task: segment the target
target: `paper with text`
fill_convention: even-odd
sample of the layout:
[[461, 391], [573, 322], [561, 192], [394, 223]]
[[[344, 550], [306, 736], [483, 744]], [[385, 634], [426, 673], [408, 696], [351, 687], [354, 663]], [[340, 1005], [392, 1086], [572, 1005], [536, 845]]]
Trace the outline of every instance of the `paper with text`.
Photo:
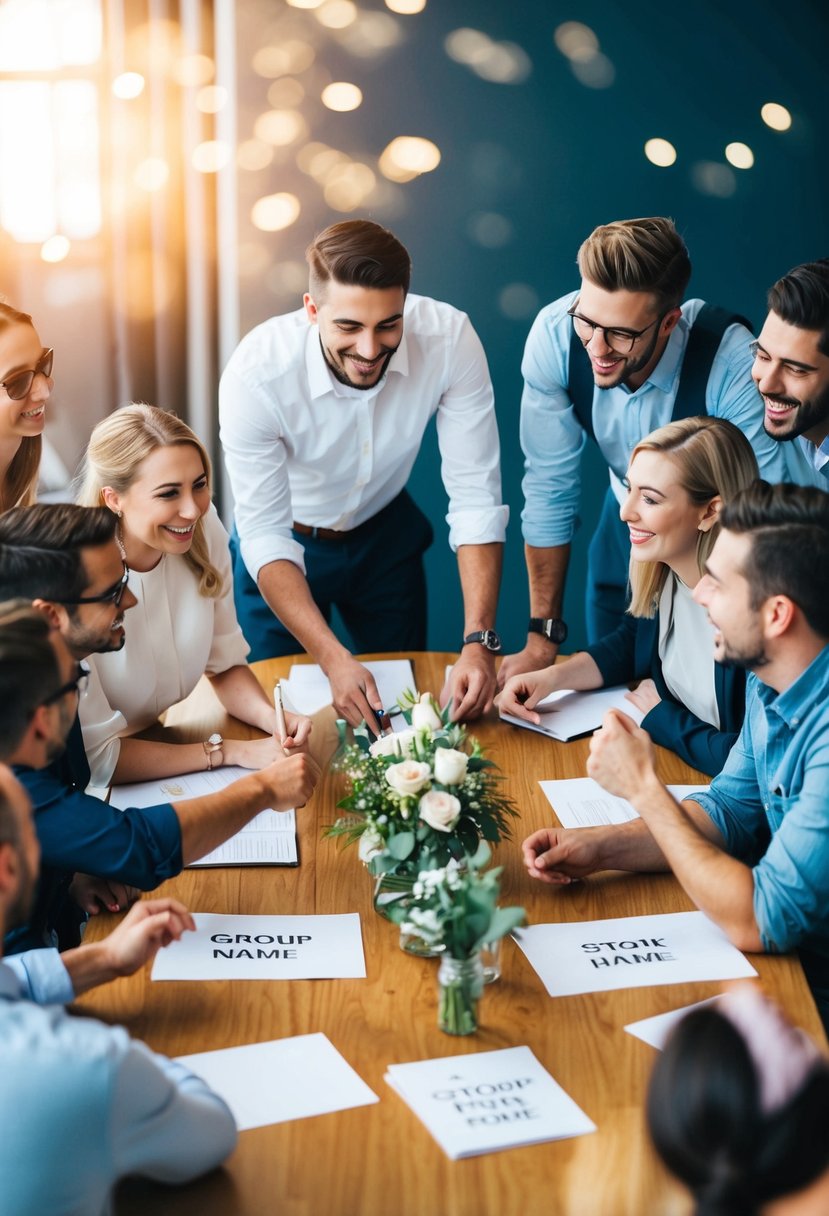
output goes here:
[[658, 1050], [662, 1050], [670, 1034], [676, 1025], [691, 1011], [709, 1005], [715, 1005], [720, 999], [719, 995], [704, 1001], [699, 1002], [631, 1023], [624, 1027], [625, 1031]]
[[690, 982], [738, 978], [757, 974], [750, 962], [728, 939], [724, 932], [701, 912], [695, 911], [562, 924], [541, 924], [518, 930], [513, 936], [544, 984], [550, 996], [564, 996], [590, 992]]
[[388, 1066], [386, 1081], [400, 1094], [450, 1158], [457, 1159], [519, 1146], [585, 1134], [596, 1130], [594, 1124], [544, 1068], [527, 1046]]
[[535, 707], [542, 717], [541, 725], [537, 725], [520, 718], [502, 712], [500, 716], [503, 721], [541, 733], [559, 741], [567, 741], [598, 729], [606, 712], [612, 708], [621, 710], [638, 725], [644, 716], [625, 696], [627, 688], [620, 686], [584, 692], [569, 690], [559, 690], [551, 694]]
[[[312, 714], [332, 704], [332, 696], [329, 680], [317, 664], [293, 664], [288, 680], [283, 682], [283, 690], [294, 712]], [[374, 677], [383, 707], [387, 709], [395, 704], [406, 689], [415, 690], [415, 684], [413, 668], [410, 660], [370, 660], [364, 664]]]
[[[638, 813], [628, 801], [605, 791], [594, 779], [588, 777], [553, 780], [540, 780], [539, 784], [557, 816], [562, 827], [573, 828], [620, 824], [639, 817]], [[674, 785], [666, 787], [678, 801], [706, 789], [707, 785]]]
[[[265, 810], [254, 817], [236, 834], [205, 856], [191, 863], [192, 867], [250, 865], [298, 865], [295, 811], [291, 809], [283, 811]], [[234, 765], [140, 783], [112, 786], [110, 804], [125, 811], [128, 807], [145, 807], [195, 798], [219, 792], [238, 779], [249, 775], [249, 770]]]
[[365, 978], [366, 973], [359, 914], [255, 916], [193, 913], [197, 928], [159, 952], [154, 960], [152, 980], [185, 980], [240, 979], [279, 980], [325, 978]]
[[240, 1131], [342, 1110], [378, 1102], [378, 1098], [321, 1032], [282, 1039], [178, 1057], [180, 1062], [210, 1085], [228, 1103]]

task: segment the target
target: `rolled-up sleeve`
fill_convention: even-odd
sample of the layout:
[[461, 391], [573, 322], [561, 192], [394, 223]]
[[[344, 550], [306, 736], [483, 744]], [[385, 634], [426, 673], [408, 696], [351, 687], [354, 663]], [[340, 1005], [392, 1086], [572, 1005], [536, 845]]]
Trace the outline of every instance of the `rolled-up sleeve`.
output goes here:
[[752, 866], [761, 858], [769, 842], [770, 833], [757, 778], [752, 740], [751, 715], [747, 714], [740, 734], [730, 753], [723, 769], [712, 781], [707, 791], [693, 793], [692, 800], [698, 803], [712, 821], [722, 836], [729, 854]]
[[442, 463], [442, 476], [449, 499], [448, 523], [450, 547], [455, 550], [462, 545], [504, 542], [509, 508], [501, 502], [500, 446], [491, 380], [483, 347], [469, 320], [464, 316], [452, 355], [451, 386], [443, 393], [438, 407], [436, 424]]
[[57, 949], [44, 948], [27, 951], [3, 959], [4, 966], [13, 972], [18, 981], [20, 996], [39, 1005], [58, 1004], [64, 1005], [72, 1001], [75, 995], [70, 977]]
[[525, 459], [525, 474], [522, 484], [525, 502], [522, 514], [522, 529], [525, 542], [536, 547], [556, 546], [570, 542], [577, 527], [580, 490], [580, 464], [587, 436], [577, 419], [568, 394], [569, 322], [565, 324], [566, 310], [574, 296], [550, 305], [539, 314], [528, 336], [521, 368], [524, 384], [521, 404], [520, 437]]

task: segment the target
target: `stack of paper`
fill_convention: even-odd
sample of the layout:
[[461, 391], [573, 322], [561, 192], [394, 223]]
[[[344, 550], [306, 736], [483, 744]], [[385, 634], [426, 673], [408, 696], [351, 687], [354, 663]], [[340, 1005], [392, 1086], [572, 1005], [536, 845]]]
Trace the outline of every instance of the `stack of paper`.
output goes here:
[[457, 1159], [513, 1147], [595, 1132], [594, 1124], [541, 1065], [528, 1047], [522, 1047], [389, 1066], [385, 1080], [400, 1094], [450, 1158]]
[[[295, 811], [291, 809], [286, 811], [265, 810], [257, 815], [235, 835], [211, 852], [191, 865], [197, 867], [205, 866], [266, 865], [298, 865]], [[200, 797], [218, 792], [240, 778], [249, 775], [249, 770], [228, 765], [221, 768], [152, 781], [112, 787], [110, 804], [122, 810], [132, 807], [145, 807]]]
[[567, 741], [598, 729], [606, 712], [612, 708], [621, 710], [638, 725], [644, 716], [625, 695], [628, 690], [623, 686], [584, 692], [570, 690], [560, 690], [551, 694], [534, 708], [541, 714], [541, 724], [537, 725], [512, 715], [501, 712], [500, 716], [503, 721], [541, 733], [560, 741]]
[[[638, 813], [626, 799], [608, 793], [593, 778], [573, 778], [554, 780], [541, 780], [539, 784], [564, 828], [589, 827], [623, 823], [639, 817]], [[680, 800], [707, 789], [707, 785], [682, 785], [675, 784], [666, 786], [675, 799]]]
[[[332, 694], [328, 679], [317, 664], [294, 664], [287, 680], [282, 681], [283, 693], [290, 708], [295, 712], [310, 715], [332, 704]], [[374, 677], [383, 707], [387, 709], [395, 704], [406, 689], [415, 690], [415, 684], [413, 668], [410, 660], [372, 660], [364, 664]]]

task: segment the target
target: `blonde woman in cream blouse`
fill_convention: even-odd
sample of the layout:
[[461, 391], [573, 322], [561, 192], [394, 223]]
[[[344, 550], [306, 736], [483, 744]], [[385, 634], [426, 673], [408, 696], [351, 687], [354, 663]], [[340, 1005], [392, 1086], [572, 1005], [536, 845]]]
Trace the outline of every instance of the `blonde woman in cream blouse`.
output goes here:
[[[79, 501], [86, 505], [107, 505], [119, 518], [119, 537], [130, 573], [130, 587], [139, 600], [125, 620], [126, 641], [122, 650], [90, 656], [91, 681], [80, 707], [81, 723], [94, 786], [169, 776], [224, 764], [260, 769], [283, 756], [281, 744], [273, 738], [274, 706], [246, 664], [248, 646], [239, 627], [234, 609], [228, 537], [211, 502], [211, 468], [207, 453], [193, 431], [174, 415], [152, 406], [135, 404], [119, 409], [96, 426], [90, 439]], [[268, 738], [246, 741], [227, 739], [214, 751], [206, 743], [176, 744], [135, 739], [131, 736], [157, 721], [168, 708], [188, 695], [205, 674], [229, 714], [268, 733]], [[309, 719], [286, 714], [288, 733], [284, 752], [305, 746], [311, 726]]]

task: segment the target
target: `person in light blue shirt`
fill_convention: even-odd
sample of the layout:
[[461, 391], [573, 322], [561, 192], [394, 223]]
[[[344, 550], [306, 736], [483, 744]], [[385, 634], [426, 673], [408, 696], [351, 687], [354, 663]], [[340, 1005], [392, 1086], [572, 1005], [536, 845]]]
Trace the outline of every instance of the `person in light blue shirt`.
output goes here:
[[829, 258], [796, 266], [773, 285], [768, 294], [769, 313], [758, 340], [750, 345], [755, 359], [751, 374], [765, 406], [764, 427], [769, 436], [785, 445], [795, 439], [818, 475], [829, 480]]
[[[4, 1216], [104, 1216], [111, 1211], [111, 1193], [119, 1178], [136, 1173], [162, 1182], [185, 1182], [220, 1164], [236, 1146], [235, 1119], [222, 1099], [184, 1066], [150, 1051], [122, 1028], [68, 1015], [63, 1005], [99, 983], [136, 972], [164, 946], [195, 925], [183, 905], [170, 898], [136, 904], [106, 940], [59, 954], [47, 948], [0, 960], [0, 1090], [0, 1202]], [[39, 854], [28, 798], [7, 767], [0, 765], [0, 932], [26, 914], [37, 874]]]
[[797, 949], [824, 1022], [829, 1028], [829, 494], [814, 487], [772, 486], [759, 480], [728, 503], [721, 514], [722, 529], [693, 595], [707, 610], [715, 631], [715, 659], [750, 671], [745, 723], [724, 767], [705, 792], [677, 804], [656, 776], [654, 751], [649, 736], [624, 715], [611, 711], [592, 741], [587, 771], [610, 792], [628, 798], [642, 817], [620, 827], [575, 830], [543, 829], [524, 841], [524, 859], [531, 876], [550, 883], [567, 882], [599, 869], [649, 870], [671, 868], [691, 899], [742, 950], [778, 953]]
[[529, 582], [530, 616], [526, 646], [519, 654], [506, 656], [498, 676], [501, 687], [509, 676], [550, 665], [567, 633], [561, 614], [570, 544], [578, 523], [581, 458], [589, 436], [595, 439], [609, 468], [610, 485], [589, 554], [587, 600], [588, 637], [591, 644], [619, 625], [626, 607], [628, 540], [617, 513], [625, 495], [621, 484], [632, 449], [650, 432], [678, 418], [706, 413], [727, 419], [739, 427], [750, 441], [763, 477], [814, 485], [820, 480], [798, 447], [780, 448], [763, 430], [763, 410], [751, 381], [750, 333], [734, 316], [695, 299], [681, 303], [692, 271], [687, 249], [671, 220], [657, 217], [614, 222], [597, 228], [579, 248], [580, 287], [543, 308], [530, 331], [522, 365], [521, 441], [525, 456], [523, 531]]

